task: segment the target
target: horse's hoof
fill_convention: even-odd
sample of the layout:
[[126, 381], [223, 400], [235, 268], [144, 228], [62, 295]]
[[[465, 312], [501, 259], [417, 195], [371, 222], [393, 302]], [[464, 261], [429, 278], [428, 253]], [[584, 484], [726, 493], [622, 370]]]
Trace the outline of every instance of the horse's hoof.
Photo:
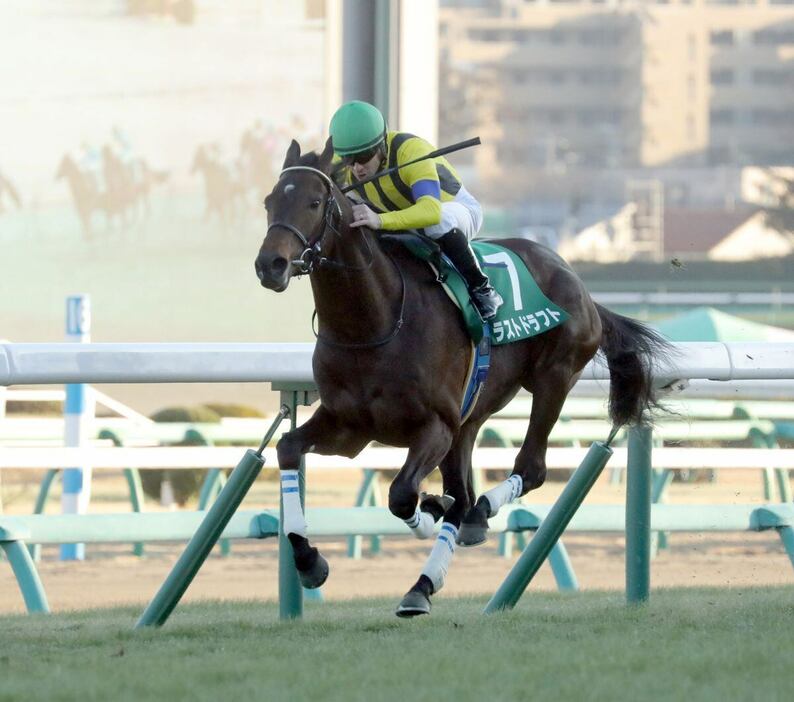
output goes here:
[[470, 524], [463, 522], [460, 527], [457, 539], [457, 544], [466, 547], [475, 546], [484, 543], [487, 539], [488, 528], [487, 523], [484, 526], [479, 524]]
[[327, 579], [329, 574], [329, 566], [327, 560], [317, 552], [317, 557], [312, 566], [305, 570], [298, 570], [299, 579], [303, 587], [307, 589], [315, 589], [321, 587]]
[[487, 538], [488, 524], [488, 518], [490, 510], [490, 505], [485, 497], [481, 496], [475, 505], [469, 511], [464, 518], [458, 533], [457, 543], [462, 546], [474, 546], [485, 542]]
[[308, 540], [302, 536], [291, 532], [287, 537], [292, 546], [295, 563], [301, 584], [308, 589], [315, 589], [321, 586], [326, 580], [329, 574], [329, 565], [316, 548], [311, 546]]
[[428, 512], [433, 518], [435, 522], [439, 521], [456, 501], [453, 496], [446, 494], [440, 496], [421, 492], [420, 494], [419, 507], [421, 511]]
[[409, 618], [425, 614], [429, 614], [431, 609], [431, 603], [429, 598], [422, 592], [411, 589], [403, 598], [396, 610], [396, 616], [403, 618]]

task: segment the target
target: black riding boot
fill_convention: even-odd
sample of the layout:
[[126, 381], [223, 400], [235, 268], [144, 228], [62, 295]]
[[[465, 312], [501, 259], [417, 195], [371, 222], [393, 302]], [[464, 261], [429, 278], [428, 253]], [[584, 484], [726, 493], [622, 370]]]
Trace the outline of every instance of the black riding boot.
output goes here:
[[444, 254], [446, 254], [462, 275], [465, 281], [473, 300], [483, 319], [489, 319], [495, 316], [499, 307], [503, 304], [503, 299], [492, 286], [486, 274], [482, 271], [465, 235], [461, 230], [455, 228], [445, 234], [437, 240]]

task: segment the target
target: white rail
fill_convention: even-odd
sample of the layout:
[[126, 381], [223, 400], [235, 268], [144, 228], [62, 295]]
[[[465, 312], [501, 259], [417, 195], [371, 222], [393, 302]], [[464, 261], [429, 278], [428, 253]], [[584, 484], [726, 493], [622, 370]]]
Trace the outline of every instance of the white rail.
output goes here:
[[[9, 343], [0, 345], [0, 386], [31, 384], [98, 383], [229, 382], [313, 382], [311, 360], [314, 344], [188, 343], [139, 343], [135, 344], [103, 343], [70, 344], [66, 343]], [[657, 380], [661, 385], [679, 379], [704, 379], [724, 381], [794, 379], [794, 343], [709, 343], [692, 342], [675, 344], [680, 354], [670, 364], [659, 369]], [[593, 380], [608, 379], [608, 371], [602, 360], [587, 365], [582, 378]]]

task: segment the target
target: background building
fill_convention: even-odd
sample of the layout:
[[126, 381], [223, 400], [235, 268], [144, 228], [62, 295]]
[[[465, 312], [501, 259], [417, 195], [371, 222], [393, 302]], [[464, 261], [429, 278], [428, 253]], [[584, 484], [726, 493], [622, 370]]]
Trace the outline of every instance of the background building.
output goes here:
[[485, 145], [468, 156], [468, 164], [489, 202], [516, 210], [518, 223], [547, 224], [573, 232], [612, 215], [626, 203], [629, 181], [656, 179], [664, 189], [664, 201], [676, 206], [732, 208], [740, 198], [742, 165], [786, 165], [794, 162], [794, 4], [789, 0], [667, 0], [655, 2], [635, 0], [492, 0], [479, 2], [443, 2], [440, 15], [441, 81], [441, 141], [449, 142], [477, 133]]

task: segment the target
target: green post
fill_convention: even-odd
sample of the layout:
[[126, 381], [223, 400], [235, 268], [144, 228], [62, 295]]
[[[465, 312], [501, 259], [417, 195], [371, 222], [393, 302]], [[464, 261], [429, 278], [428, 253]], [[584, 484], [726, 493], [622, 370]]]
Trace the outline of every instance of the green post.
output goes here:
[[[42, 480], [34, 507], [33, 514], [43, 514], [46, 508], [46, 504], [52, 484], [55, 479], [58, 475], [60, 469], [49, 469]], [[31, 557], [35, 562], [39, 562], [41, 549], [39, 544], [32, 544], [28, 546]]]
[[628, 442], [626, 509], [626, 595], [628, 603], [632, 604], [645, 602], [649, 597], [650, 581], [651, 533], [652, 442], [652, 429], [647, 426], [638, 426], [630, 428]]
[[[284, 533], [282, 526], [284, 522], [283, 515], [283, 500], [280, 495], [279, 502], [279, 574], [278, 582], [279, 586], [279, 615], [282, 620], [303, 618], [303, 591], [295, 564], [291, 545]], [[299, 470], [299, 487], [302, 507], [305, 505], [305, 463], [302, 458]]]
[[[301, 618], [303, 613], [304, 590], [301, 585], [295, 564], [291, 545], [283, 532], [283, 501], [279, 490], [279, 611], [281, 620]], [[290, 417], [291, 429], [295, 429], [297, 425], [297, 406], [312, 404], [318, 397], [313, 385], [309, 384], [296, 388], [294, 383], [290, 385], [273, 383], [272, 389], [281, 391], [282, 410], [286, 410]], [[299, 485], [301, 504], [305, 511], [305, 461], [302, 457], [299, 467]], [[308, 591], [313, 599], [321, 598], [319, 591]]]
[[[143, 489], [139, 471], [135, 468], [127, 468], [123, 470], [127, 483], [133, 512], [139, 513], [142, 512], [143, 498]], [[144, 544], [140, 542], [133, 543], [133, 555], [140, 557], [144, 555]]]
[[560, 592], [573, 592], [578, 591], [579, 587], [567, 550], [562, 541], [558, 541], [551, 550], [548, 557], [551, 568]]
[[[652, 504], [666, 503], [667, 491], [673, 480], [674, 475], [672, 470], [664, 468], [658, 470], [654, 470], [654, 475], [652, 489]], [[663, 532], [655, 532], [651, 539], [656, 538], [655, 544], [652, 539], [652, 555], [656, 557], [658, 550], [669, 548], [668, 533]]]
[[788, 556], [793, 566], [794, 564], [794, 529], [790, 526], [783, 526], [776, 529], [786, 550]]
[[[128, 486], [130, 501], [133, 512], [139, 513], [143, 511], [144, 495], [139, 471], [135, 468], [127, 468], [122, 470]], [[108, 429], [102, 429], [96, 437], [101, 440], [110, 440], [116, 448], [123, 446], [122, 438], [115, 432]], [[144, 553], [144, 545], [141, 541], [133, 544], [133, 555], [142, 557]]]
[[257, 451], [249, 449], [232, 472], [223, 490], [214, 503], [164, 583], [137, 623], [136, 628], [164, 624], [199, 570], [261, 470], [264, 463], [261, 453], [268, 444], [288, 412], [288, 408], [282, 407]]
[[536, 573], [552, 549], [599, 476], [613, 452], [606, 443], [594, 442], [580, 465], [569, 480], [561, 494], [510, 572], [486, 606], [484, 612], [488, 614], [501, 610], [513, 608]]
[[[18, 582], [28, 613], [49, 613], [49, 607], [45, 591], [38, 575], [35, 565], [27, 547], [23, 541], [0, 541]], [[4, 532], [0, 527], [0, 538], [4, 538]]]
[[[377, 470], [373, 469], [364, 469], [364, 474], [361, 486], [360, 486], [354, 506], [359, 507], [380, 506], [379, 483], [379, 474]], [[363, 539], [361, 535], [353, 535], [348, 537], [348, 557], [354, 559], [360, 559], [362, 556], [362, 545]], [[374, 555], [380, 552], [380, 537], [374, 534], [371, 538], [371, 551]]]
[[[779, 469], [774, 469], [780, 502], [792, 502], [792, 492], [788, 469]], [[773, 449], [779, 449], [780, 445], [775, 434], [766, 434], [765, 438], [768, 448]]]

